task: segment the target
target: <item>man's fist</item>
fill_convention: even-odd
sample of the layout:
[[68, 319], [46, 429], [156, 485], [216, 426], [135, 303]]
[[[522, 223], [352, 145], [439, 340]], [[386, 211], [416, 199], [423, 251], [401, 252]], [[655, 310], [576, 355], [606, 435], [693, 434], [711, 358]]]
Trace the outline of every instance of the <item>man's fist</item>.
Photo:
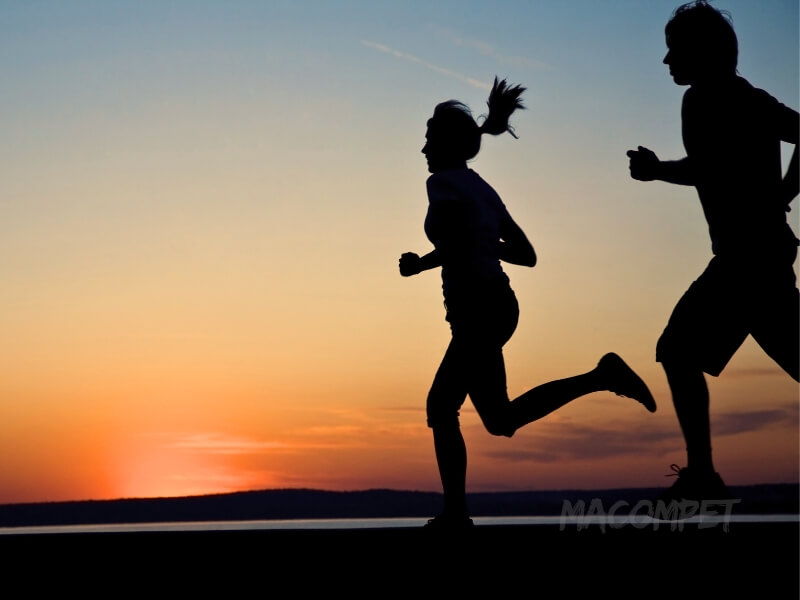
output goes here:
[[629, 158], [629, 169], [632, 178], [641, 181], [651, 181], [657, 178], [657, 173], [660, 162], [656, 154], [647, 148], [639, 145], [637, 150], [630, 150], [626, 153]]

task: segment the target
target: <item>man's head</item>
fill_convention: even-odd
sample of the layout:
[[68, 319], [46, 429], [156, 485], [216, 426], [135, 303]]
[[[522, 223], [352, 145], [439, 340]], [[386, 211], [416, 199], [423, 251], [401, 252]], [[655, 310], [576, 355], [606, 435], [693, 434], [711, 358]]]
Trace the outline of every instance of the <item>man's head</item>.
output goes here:
[[729, 16], [713, 7], [705, 0], [697, 0], [677, 7], [665, 28], [666, 43], [668, 50], [663, 62], [669, 66], [671, 75], [678, 85], [689, 85], [735, 74], [738, 61], [738, 41]]

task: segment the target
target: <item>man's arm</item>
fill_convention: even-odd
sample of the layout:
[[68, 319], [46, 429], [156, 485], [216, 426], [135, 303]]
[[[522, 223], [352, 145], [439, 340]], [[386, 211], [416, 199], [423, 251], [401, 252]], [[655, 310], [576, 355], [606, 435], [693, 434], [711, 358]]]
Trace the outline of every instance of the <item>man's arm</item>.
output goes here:
[[798, 166], [798, 147], [796, 144], [785, 175], [781, 183], [781, 195], [786, 205], [786, 211], [790, 210], [789, 204], [797, 197], [800, 192], [800, 170]]
[[632, 178], [642, 181], [649, 181], [658, 180], [674, 184], [691, 186], [696, 184], [696, 180], [692, 166], [688, 157], [674, 161], [661, 161], [654, 152], [640, 145], [637, 150], [630, 150], [626, 153], [629, 158], [629, 168]]
[[780, 139], [785, 142], [794, 145], [794, 150], [785, 174], [782, 180], [780, 193], [783, 201], [785, 202], [787, 211], [789, 210], [789, 204], [797, 197], [800, 192], [800, 169], [798, 166], [798, 144], [800, 141], [800, 113], [783, 105], [779, 105], [781, 110], [779, 118]]

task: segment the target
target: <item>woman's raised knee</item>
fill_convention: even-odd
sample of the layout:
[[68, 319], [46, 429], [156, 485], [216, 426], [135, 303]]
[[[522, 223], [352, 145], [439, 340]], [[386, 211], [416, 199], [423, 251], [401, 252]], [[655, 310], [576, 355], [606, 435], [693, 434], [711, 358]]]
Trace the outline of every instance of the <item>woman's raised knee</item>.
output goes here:
[[488, 418], [483, 420], [484, 425], [488, 433], [494, 436], [499, 436], [511, 438], [516, 431], [516, 429], [508, 418], [502, 417], [495, 418]]

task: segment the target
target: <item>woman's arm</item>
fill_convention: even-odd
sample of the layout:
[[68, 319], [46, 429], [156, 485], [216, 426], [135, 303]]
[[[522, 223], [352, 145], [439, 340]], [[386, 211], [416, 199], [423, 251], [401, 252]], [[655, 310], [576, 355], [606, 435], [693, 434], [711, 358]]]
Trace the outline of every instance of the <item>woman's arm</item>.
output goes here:
[[436, 249], [421, 257], [415, 253], [408, 252], [401, 255], [399, 262], [400, 275], [407, 277], [428, 270], [441, 266], [441, 259]]
[[509, 263], [523, 266], [534, 267], [537, 262], [537, 258], [534, 248], [523, 231], [509, 215], [504, 223], [501, 231], [500, 252], [499, 256], [502, 261]]

